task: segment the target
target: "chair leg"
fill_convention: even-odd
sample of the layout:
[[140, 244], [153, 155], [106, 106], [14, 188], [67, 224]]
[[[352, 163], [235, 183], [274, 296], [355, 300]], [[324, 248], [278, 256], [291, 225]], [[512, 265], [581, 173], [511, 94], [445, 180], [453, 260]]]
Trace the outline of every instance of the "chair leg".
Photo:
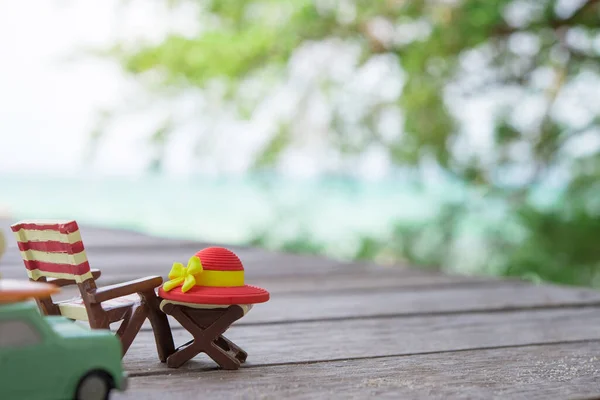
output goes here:
[[133, 314], [133, 309], [129, 308], [123, 316], [122, 321], [116, 333], [117, 337], [121, 338], [125, 333]]
[[[44, 315], [49, 316], [51, 315], [60, 316], [61, 314], [60, 310], [57, 304], [53, 303], [52, 299], [53, 298], [49, 297], [42, 298], [36, 299], [36, 302], [40, 311]], [[29, 281], [34, 282], [47, 282], [46, 277], [40, 277], [37, 281], [33, 279], [29, 278]]]
[[171, 330], [168, 320], [167, 315], [160, 310], [159, 300], [154, 291], [153, 290], [147, 292], [139, 293], [148, 309], [148, 318], [152, 326], [159, 360], [164, 363], [170, 355], [175, 352], [175, 348]]
[[147, 307], [144, 303], [136, 308], [132, 313], [130, 317], [125, 319], [121, 324], [117, 332], [117, 336], [120, 338], [122, 346], [122, 357], [126, 354], [134, 339], [140, 330], [148, 314]]
[[102, 308], [100, 304], [91, 304], [89, 309], [87, 311], [89, 318], [89, 324], [91, 329], [110, 329], [110, 323], [108, 318], [105, 312]]

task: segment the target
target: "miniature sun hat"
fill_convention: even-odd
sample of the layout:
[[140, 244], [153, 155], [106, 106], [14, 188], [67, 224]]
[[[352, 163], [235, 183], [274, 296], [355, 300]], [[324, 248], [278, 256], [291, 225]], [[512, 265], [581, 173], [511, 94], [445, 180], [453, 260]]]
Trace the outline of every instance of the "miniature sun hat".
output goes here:
[[167, 300], [186, 303], [223, 305], [264, 303], [270, 299], [269, 291], [259, 287], [246, 284], [244, 278], [244, 267], [237, 255], [228, 249], [220, 247], [209, 247], [198, 252], [189, 259], [187, 267], [175, 262], [169, 274], [169, 279], [159, 290], [160, 297]]

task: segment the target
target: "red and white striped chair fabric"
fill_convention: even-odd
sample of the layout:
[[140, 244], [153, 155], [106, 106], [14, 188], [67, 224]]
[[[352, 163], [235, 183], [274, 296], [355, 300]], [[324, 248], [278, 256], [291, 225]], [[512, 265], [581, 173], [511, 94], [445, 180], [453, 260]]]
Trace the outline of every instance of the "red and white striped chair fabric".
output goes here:
[[[78, 226], [76, 221], [31, 220], [18, 222], [11, 227], [17, 240], [19, 249], [29, 277], [33, 280], [38, 280], [42, 277], [49, 278], [68, 279], [80, 283], [93, 278]], [[77, 320], [87, 321], [88, 317], [83, 300], [79, 297], [70, 300], [57, 303], [62, 316]], [[102, 303], [102, 307], [107, 310], [134, 303], [140, 303], [140, 297], [135, 294], [109, 300]]]
[[42, 221], [34, 220], [20, 222], [11, 226], [16, 238], [29, 277], [35, 281], [42, 277], [48, 277], [74, 280], [79, 283], [92, 278], [90, 268], [77, 223], [73, 221], [64, 222], [56, 221]]

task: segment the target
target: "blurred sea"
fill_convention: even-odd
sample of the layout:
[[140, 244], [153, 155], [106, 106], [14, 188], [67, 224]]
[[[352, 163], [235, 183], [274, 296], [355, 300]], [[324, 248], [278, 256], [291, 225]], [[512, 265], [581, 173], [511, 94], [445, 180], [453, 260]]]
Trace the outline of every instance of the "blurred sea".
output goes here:
[[[229, 178], [200, 178], [188, 179], [154, 176], [130, 178], [120, 177], [51, 178], [31, 176], [0, 177], [0, 214], [16, 219], [43, 218], [75, 219], [81, 224], [89, 224], [103, 227], [122, 228], [165, 237], [192, 239], [225, 245], [238, 244], [243, 245], [266, 234], [266, 240], [260, 243], [271, 248], [280, 248], [287, 243], [307, 239], [313, 244], [317, 243], [326, 256], [349, 260], [355, 255], [365, 237], [387, 241], [398, 222], [424, 226], [446, 200], [469, 201], [470, 215], [462, 219], [458, 238], [442, 269], [462, 273], [497, 273], [489, 262], [484, 233], [490, 226], [517, 241], [523, 231], [508, 219], [503, 205], [472, 196], [467, 199], [465, 192], [459, 185], [449, 183], [418, 187], [395, 179], [371, 181], [333, 177], [314, 179], [297, 179], [276, 175]], [[547, 189], [538, 191], [538, 203], [553, 203], [558, 190]]]
[[294, 179], [273, 175], [230, 178], [199, 178], [189, 179], [157, 177], [133, 178], [114, 177], [92, 178], [53, 178], [29, 176], [0, 177], [0, 208], [14, 218], [75, 218], [81, 223], [130, 229], [170, 237], [194, 238], [221, 243], [242, 244], [261, 232], [274, 229], [280, 236], [293, 238], [301, 232], [333, 249], [349, 246], [359, 237], [368, 234], [377, 236], [387, 233], [397, 220], [418, 222], [436, 212], [441, 196], [448, 197], [451, 191], [449, 187], [425, 191], [389, 180], [371, 182], [340, 178]]

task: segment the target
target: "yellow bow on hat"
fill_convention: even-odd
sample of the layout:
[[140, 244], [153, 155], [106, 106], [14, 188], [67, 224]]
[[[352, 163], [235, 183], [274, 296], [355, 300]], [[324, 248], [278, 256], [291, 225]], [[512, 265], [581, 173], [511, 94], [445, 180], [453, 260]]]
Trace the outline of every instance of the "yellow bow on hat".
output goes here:
[[165, 291], [169, 291], [183, 283], [181, 291], [185, 293], [195, 286], [196, 282], [194, 275], [202, 273], [203, 269], [200, 257], [194, 256], [189, 259], [186, 269], [181, 263], [174, 263], [171, 270], [168, 275], [169, 280], [163, 284], [163, 288]]

